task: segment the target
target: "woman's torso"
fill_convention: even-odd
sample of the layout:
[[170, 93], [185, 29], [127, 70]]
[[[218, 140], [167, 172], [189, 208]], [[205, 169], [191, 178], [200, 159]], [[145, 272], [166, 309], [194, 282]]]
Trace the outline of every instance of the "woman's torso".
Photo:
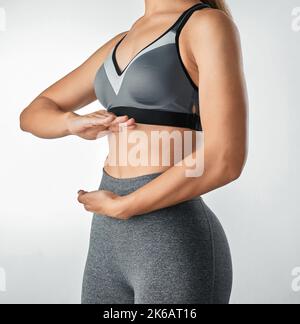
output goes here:
[[130, 36], [126, 35], [119, 40], [97, 72], [95, 80], [95, 91], [99, 100], [107, 110], [119, 116], [127, 115], [136, 119], [137, 127], [132, 130], [124, 130], [119, 133], [113, 133], [108, 137], [109, 145], [109, 154], [105, 162], [105, 169], [107, 173], [116, 178], [127, 178], [165, 171], [174, 165], [195, 150], [196, 144], [196, 133], [203, 130], [200, 119], [199, 92], [195, 80], [196, 76], [191, 74], [188, 70], [182, 56], [183, 52], [179, 46], [179, 36], [183, 27], [193, 12], [199, 9], [204, 9], [209, 7], [199, 3], [189, 8], [183, 12], [171, 27], [157, 37], [134, 56], [124, 68], [119, 67], [119, 55], [117, 50], [123, 39]]
[[[109, 149], [109, 153], [106, 159], [104, 168], [108, 174], [116, 178], [128, 178], [140, 176], [148, 174], [163, 172], [185, 158], [191, 151], [195, 151], [195, 145], [196, 141], [195, 137], [196, 133], [188, 129], [170, 127], [155, 125], [147, 125], [137, 124], [137, 127], [133, 130], [124, 131], [120, 133], [113, 133], [108, 136]], [[190, 148], [190, 152], [185, 152], [186, 148]]]

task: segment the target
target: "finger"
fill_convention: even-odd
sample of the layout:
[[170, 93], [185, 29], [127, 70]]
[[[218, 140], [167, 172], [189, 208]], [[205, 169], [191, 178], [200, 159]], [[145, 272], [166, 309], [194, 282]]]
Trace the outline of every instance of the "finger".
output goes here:
[[127, 122], [127, 124], [126, 122], [127, 126], [131, 126], [136, 124], [136, 123], [134, 118], [130, 118]]
[[125, 127], [135, 124], [135, 120], [132, 118], [129, 119], [124, 121], [117, 121], [119, 122], [114, 121], [112, 124], [113, 126], [124, 127]]
[[88, 193], [83, 190], [80, 190], [78, 193], [78, 198], [76, 199], [80, 202], [79, 203], [85, 204], [88, 199]]
[[116, 118], [116, 116], [112, 115], [111, 115], [107, 117], [103, 120], [103, 125], [107, 127], [108, 127], [112, 124], [110, 123], [113, 123]]
[[97, 117], [99, 118], [91, 117], [87, 118], [86, 122], [86, 126], [88, 127], [99, 126], [103, 126], [107, 127], [112, 123], [115, 118], [114, 116], [109, 116], [105, 117]]
[[99, 115], [108, 116], [112, 116], [116, 117], [114, 113], [113, 115], [113, 113], [106, 110], [100, 110], [93, 113], [94, 114], [98, 116]]
[[132, 119], [130, 119], [125, 123], [121, 123], [110, 126], [109, 129], [113, 132], [120, 132], [126, 128], [128, 129], [132, 129], [136, 127], [135, 121], [132, 117]]
[[135, 122], [134, 118], [129, 118], [131, 119], [116, 121], [116, 120], [112, 123], [117, 125], [121, 124], [123, 124], [121, 125], [125, 127], [127, 126], [135, 124]]
[[102, 110], [104, 109], [100, 110], [99, 110], [92, 113], [91, 115], [100, 116], [107, 116], [109, 114], [107, 110]]
[[126, 115], [124, 116], [120, 116], [115, 118], [115, 119], [112, 123], [112, 124], [116, 125], [114, 124], [124, 123], [128, 121], [129, 119], [130, 118]]
[[128, 130], [132, 130], [136, 128], [138, 126], [136, 125], [131, 125], [133, 126], [128, 126], [127, 128]]
[[90, 115], [90, 117], [98, 119], [99, 118], [104, 119], [108, 117], [113, 117], [114, 120], [116, 117], [116, 116], [110, 113], [94, 113]]

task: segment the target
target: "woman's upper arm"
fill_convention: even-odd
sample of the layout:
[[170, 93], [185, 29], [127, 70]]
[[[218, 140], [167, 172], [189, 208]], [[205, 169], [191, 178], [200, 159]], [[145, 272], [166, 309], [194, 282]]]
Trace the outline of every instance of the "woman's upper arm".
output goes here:
[[94, 91], [93, 84], [96, 73], [98, 69], [104, 61], [112, 47], [116, 42], [124, 33], [120, 33], [111, 39], [102, 46], [88, 58], [82, 64], [42, 92], [38, 97], [46, 97], [53, 101], [64, 111], [74, 111], [79, 109], [96, 100], [96, 96]]
[[248, 103], [246, 85], [244, 77], [243, 66], [240, 42], [238, 30], [232, 20], [224, 13], [218, 10], [213, 9], [200, 12], [196, 12], [192, 19], [189, 30], [190, 44], [192, 54], [198, 68], [199, 76], [199, 92], [200, 110], [206, 145], [212, 144], [214, 150], [219, 153], [220, 158], [235, 161], [237, 167], [242, 166], [245, 161], [247, 152], [247, 129]]

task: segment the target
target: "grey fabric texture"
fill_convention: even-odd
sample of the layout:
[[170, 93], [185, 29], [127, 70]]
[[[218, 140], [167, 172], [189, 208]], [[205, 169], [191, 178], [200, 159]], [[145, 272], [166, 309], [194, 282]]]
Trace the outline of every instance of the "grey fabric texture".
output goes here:
[[[191, 200], [153, 212], [133, 217], [128, 220], [121, 220], [102, 215], [94, 214], [91, 227], [90, 242], [83, 280], [81, 300], [82, 304], [229, 304], [232, 285], [232, 269], [231, 254], [225, 233], [217, 217], [205, 203], [201, 197], [197, 197]], [[111, 191], [121, 196], [131, 193], [159, 176], [159, 173], [126, 179], [118, 179], [109, 175], [104, 171], [99, 189]]]

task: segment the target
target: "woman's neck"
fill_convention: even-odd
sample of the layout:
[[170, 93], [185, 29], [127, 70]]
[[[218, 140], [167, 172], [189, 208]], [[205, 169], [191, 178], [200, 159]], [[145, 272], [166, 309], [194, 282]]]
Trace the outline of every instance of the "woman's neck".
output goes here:
[[150, 16], [154, 14], [173, 11], [176, 12], [176, 11], [181, 12], [186, 9], [200, 2], [199, 0], [148, 0], [144, 0], [145, 2], [145, 16]]

